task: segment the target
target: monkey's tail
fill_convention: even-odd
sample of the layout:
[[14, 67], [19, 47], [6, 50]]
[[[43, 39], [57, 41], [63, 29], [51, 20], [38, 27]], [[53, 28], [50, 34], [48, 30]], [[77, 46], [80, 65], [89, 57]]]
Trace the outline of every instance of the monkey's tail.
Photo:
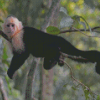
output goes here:
[[82, 63], [89, 63], [90, 61], [88, 59], [80, 57], [70, 56], [69, 55], [67, 56], [66, 57], [77, 62]]
[[[100, 62], [99, 59], [100, 61], [100, 52], [95, 50], [87, 51], [85, 51], [79, 50], [72, 46], [72, 47], [69, 48], [71, 49], [67, 49], [63, 48], [62, 47], [61, 52], [65, 53], [72, 56], [68, 56], [68, 58], [69, 58], [76, 61], [81, 62], [87, 63], [90, 62], [92, 63], [96, 62]], [[75, 56], [77, 57], [74, 57]]]
[[[100, 52], [95, 50], [85, 51], [80, 50], [76, 48], [70, 43], [62, 38], [63, 39], [59, 41], [61, 41], [59, 46], [60, 46], [61, 53], [62, 52], [69, 55], [72, 55], [67, 58], [69, 58], [76, 61], [85, 63], [90, 62], [92, 63], [97, 62], [96, 67], [96, 72], [100, 74]], [[76, 56], [78, 59], [73, 58], [73, 56]], [[83, 59], [79, 58], [81, 57], [85, 59]]]
[[[68, 57], [74, 60], [76, 59], [74, 59], [73, 56], [74, 56], [83, 58], [85, 59], [77, 59], [75, 60], [77, 61], [82, 62], [80, 61], [85, 61], [94, 63], [95, 62], [99, 62], [100, 56], [100, 52], [95, 50], [85, 51], [80, 50], [76, 48], [70, 43], [64, 39], [62, 37], [60, 41], [59, 40], [59, 44], [60, 50], [61, 52], [66, 54], [72, 56], [72, 57]], [[88, 60], [83, 60], [86, 59]]]

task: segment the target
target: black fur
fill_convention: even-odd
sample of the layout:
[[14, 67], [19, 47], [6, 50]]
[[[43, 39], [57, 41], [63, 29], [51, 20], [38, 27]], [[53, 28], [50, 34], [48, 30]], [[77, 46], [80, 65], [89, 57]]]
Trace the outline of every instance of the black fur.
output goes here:
[[100, 60], [100, 52], [93, 50], [95, 51], [83, 51], [79, 50], [73, 46], [73, 45], [63, 38], [62, 37], [48, 34], [36, 29], [29, 27], [24, 27], [23, 30], [24, 30], [23, 41], [25, 46], [25, 50], [21, 53], [19, 53], [15, 51], [13, 51], [14, 56], [13, 57], [11, 63], [10, 68], [9, 68], [7, 73], [10, 78], [12, 78], [13, 75], [18, 68], [19, 70], [19, 68], [25, 61], [29, 56], [31, 54], [36, 57], [44, 57], [44, 68], [48, 70], [52, 68], [52, 67], [58, 63], [62, 66], [64, 64], [59, 60], [61, 59], [59, 59], [61, 55], [60, 52], [62, 52], [72, 56], [77, 56], [77, 57], [81, 56], [81, 57], [85, 58], [85, 60], [83, 59], [76, 59], [72, 57], [68, 57], [71, 58], [73, 60], [80, 62], [93, 62], [91, 63], [97, 62], [96, 69], [97, 73], [99, 73], [100, 75], [100, 69], [99, 71], [100, 66], [99, 68], [100, 63], [99, 58]]

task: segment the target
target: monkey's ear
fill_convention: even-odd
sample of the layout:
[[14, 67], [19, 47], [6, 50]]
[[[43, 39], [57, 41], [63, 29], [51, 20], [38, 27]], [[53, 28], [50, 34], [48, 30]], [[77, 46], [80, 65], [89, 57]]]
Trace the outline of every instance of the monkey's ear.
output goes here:
[[19, 29], [22, 29], [23, 27], [21, 20], [19, 23]]

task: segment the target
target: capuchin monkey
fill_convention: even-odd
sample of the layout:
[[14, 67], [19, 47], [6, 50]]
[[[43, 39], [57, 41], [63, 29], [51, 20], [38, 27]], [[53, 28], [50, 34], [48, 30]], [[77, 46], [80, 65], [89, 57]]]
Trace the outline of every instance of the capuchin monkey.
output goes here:
[[[95, 50], [87, 51], [78, 50], [78, 49], [73, 46], [73, 45], [63, 38], [59, 36], [51, 35], [47, 33], [41, 31], [31, 27], [23, 27], [22, 22], [19, 21], [16, 17], [12, 16], [8, 16], [2, 26], [2, 27], [4, 34], [8, 37], [7, 41], [8, 40], [11, 46], [13, 55], [10, 66], [7, 72], [8, 76], [12, 79], [15, 72], [16, 71], [22, 66], [25, 61], [29, 56], [31, 54], [36, 57], [40, 57], [44, 58], [44, 64], [43, 62], [44, 69], [50, 70], [48, 69], [50, 69], [58, 63], [61, 67], [62, 66], [65, 64], [60, 60], [61, 56], [61, 53], [66, 53], [64, 54], [70, 55], [69, 58], [76, 61], [81, 62], [85, 62], [85, 63], [89, 62], [93, 63], [96, 62], [96, 72], [100, 74], [100, 52]], [[85, 58], [84, 59], [78, 58], [80, 59], [75, 59], [74, 56], [79, 57]]]

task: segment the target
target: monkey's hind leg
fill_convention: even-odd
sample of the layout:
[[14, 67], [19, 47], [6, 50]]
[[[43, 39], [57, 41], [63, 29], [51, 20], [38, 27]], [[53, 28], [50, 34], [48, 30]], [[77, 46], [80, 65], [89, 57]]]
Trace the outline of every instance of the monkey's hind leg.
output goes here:
[[45, 69], [49, 70], [50, 69], [57, 64], [58, 61], [59, 63], [60, 53], [59, 48], [55, 46], [51, 45], [47, 46], [45, 46], [46, 48], [44, 50], [45, 54], [44, 61], [44, 65], [43, 63], [44, 69]]
[[44, 69], [49, 70], [50, 69], [57, 64], [57, 62], [54, 58], [50, 59], [52, 58], [48, 59], [50, 58], [44, 58], [44, 65], [43, 63]]
[[[44, 68], [48, 70], [50, 69], [58, 63], [58, 65], [62, 67], [64, 64], [64, 63], [62, 60], [66, 59], [65, 58], [61, 53], [59, 56], [60, 57], [54, 58], [44, 58]], [[62, 59], [61, 61], [60, 59], [61, 59]]]

